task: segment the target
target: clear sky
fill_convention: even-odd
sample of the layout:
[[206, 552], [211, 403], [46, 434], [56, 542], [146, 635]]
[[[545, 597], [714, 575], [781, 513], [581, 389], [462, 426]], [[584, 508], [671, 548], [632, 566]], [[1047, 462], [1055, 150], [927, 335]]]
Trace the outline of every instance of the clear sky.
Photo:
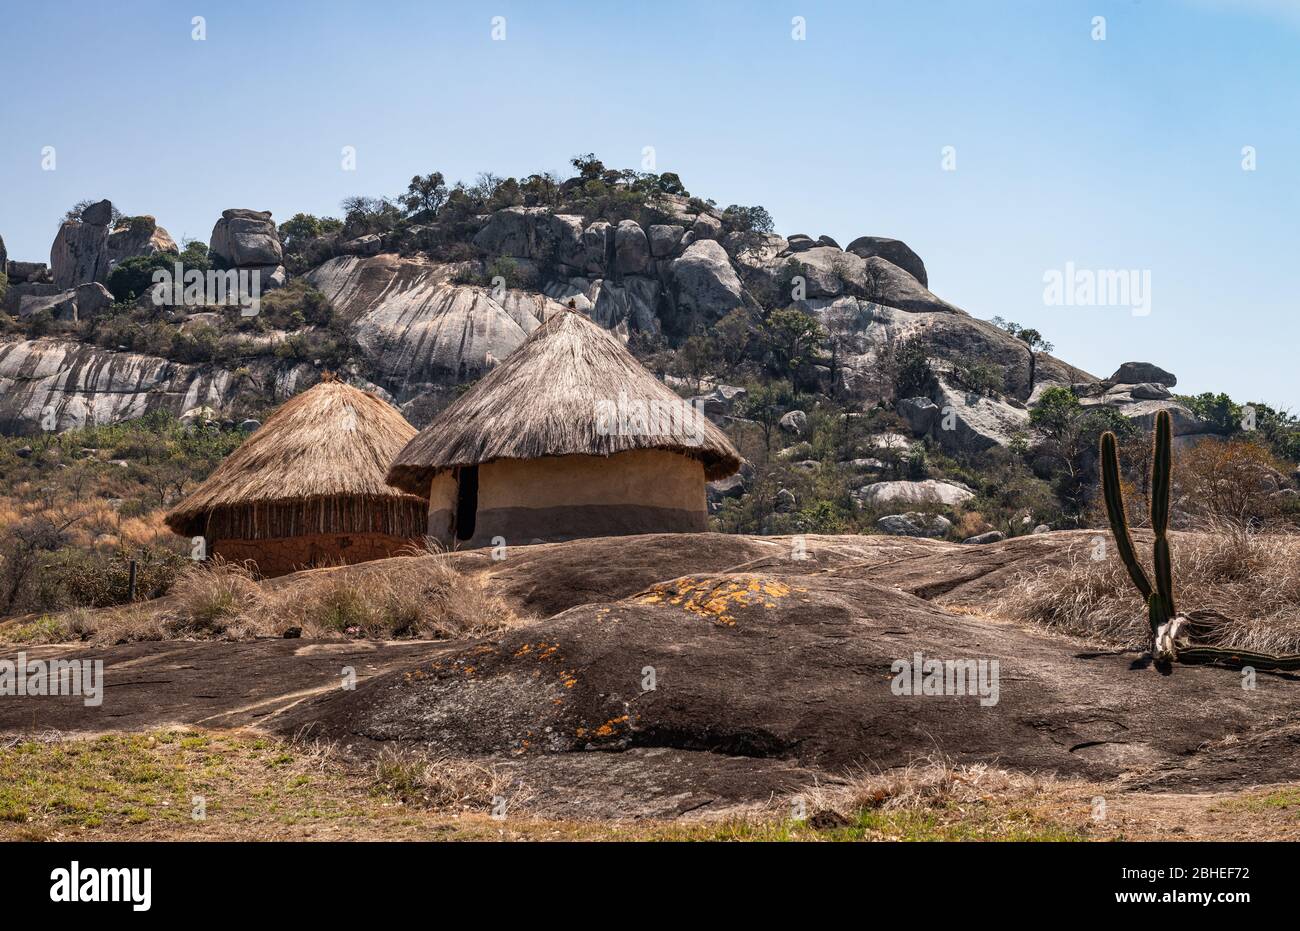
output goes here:
[[[0, 50], [0, 228], [12, 258], [45, 261], [62, 212], [83, 197], [109, 197], [128, 214], [151, 213], [176, 237], [207, 238], [222, 208], [237, 207], [334, 215], [347, 194], [398, 194], [413, 173], [440, 170], [450, 178], [566, 169], [572, 155], [592, 150], [611, 167], [640, 168], [644, 147], [654, 147], [657, 171], [677, 171], [691, 192], [727, 204], [764, 204], [782, 233], [829, 234], [843, 245], [861, 234], [901, 237], [923, 256], [934, 292], [980, 317], [1002, 316], [1040, 329], [1065, 359], [1104, 378], [1123, 360], [1155, 361], [1179, 376], [1179, 391], [1213, 390], [1300, 410], [1296, 268], [1300, 260], [1300, 0], [1103, 0], [850, 2], [687, 0], [419, 2], [233, 2], [5, 0]], [[1045, 306], [1044, 273], [1077, 268], [1151, 272], [1151, 313], [1138, 317], [1124, 307]], [[356, 148], [356, 171], [341, 169], [343, 146]], [[191, 39], [195, 15], [206, 17], [206, 40]], [[1255, 147], [1256, 171], [1242, 170], [1244, 146]], [[505, 41], [491, 38], [494, 16], [505, 17]], [[41, 170], [45, 146], [55, 147], [55, 171]], [[806, 39], [791, 38], [795, 16], [805, 19]], [[954, 147], [956, 170], [944, 171], [942, 152]], [[1105, 41], [1093, 39], [1096, 16], [1105, 16]]]

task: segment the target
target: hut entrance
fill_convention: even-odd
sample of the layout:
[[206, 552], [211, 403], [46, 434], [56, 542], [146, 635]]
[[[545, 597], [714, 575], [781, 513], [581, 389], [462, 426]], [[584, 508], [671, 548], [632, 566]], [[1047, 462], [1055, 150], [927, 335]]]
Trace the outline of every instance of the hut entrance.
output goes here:
[[458, 540], [465, 541], [472, 538], [475, 530], [478, 492], [478, 465], [462, 466], [457, 469], [457, 502], [455, 524], [455, 535]]

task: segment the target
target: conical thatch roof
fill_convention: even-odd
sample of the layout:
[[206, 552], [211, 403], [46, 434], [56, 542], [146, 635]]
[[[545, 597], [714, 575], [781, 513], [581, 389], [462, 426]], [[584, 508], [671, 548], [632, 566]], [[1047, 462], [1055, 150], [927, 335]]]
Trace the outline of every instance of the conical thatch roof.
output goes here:
[[424, 503], [387, 485], [383, 477], [394, 457], [417, 432], [397, 409], [375, 396], [327, 376], [325, 380], [285, 402], [191, 494], [165, 517], [167, 525], [178, 534], [249, 538], [332, 532], [388, 532], [399, 536], [420, 535]]
[[[667, 449], [702, 460], [710, 481], [737, 471], [741, 458], [723, 432], [647, 371], [614, 336], [574, 310], [557, 313], [537, 328], [522, 345], [449, 406], [398, 455], [388, 472], [388, 483], [412, 493], [427, 496], [434, 473], [449, 467], [484, 463], [502, 459], [530, 459], [574, 455], [606, 456], [636, 449]], [[619, 406], [625, 401], [688, 414], [688, 418], [659, 418], [650, 431], [611, 430], [601, 422], [597, 405]]]

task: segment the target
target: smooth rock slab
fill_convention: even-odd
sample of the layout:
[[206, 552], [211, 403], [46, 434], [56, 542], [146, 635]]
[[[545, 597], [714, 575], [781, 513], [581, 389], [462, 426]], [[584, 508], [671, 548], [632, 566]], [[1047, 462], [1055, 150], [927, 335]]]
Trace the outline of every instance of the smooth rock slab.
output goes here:
[[934, 505], [957, 506], [974, 497], [974, 492], [962, 485], [933, 479], [915, 481], [887, 481], [864, 486], [856, 492], [863, 503], [875, 506], [890, 504]]

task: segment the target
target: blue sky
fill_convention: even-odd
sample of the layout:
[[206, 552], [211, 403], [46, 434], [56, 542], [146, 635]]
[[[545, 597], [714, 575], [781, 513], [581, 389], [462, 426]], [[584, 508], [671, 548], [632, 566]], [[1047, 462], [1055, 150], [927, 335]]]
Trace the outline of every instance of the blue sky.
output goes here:
[[[842, 244], [864, 234], [901, 237], [924, 258], [934, 292], [982, 318], [998, 315], [1041, 329], [1065, 359], [1103, 377], [1125, 360], [1152, 360], [1179, 375], [1179, 391], [1225, 390], [1235, 397], [1300, 408], [1300, 381], [1293, 367], [1300, 334], [1295, 269], [1300, 248], [1300, 0], [1108, 0], [841, 2], [429, 2], [43, 2], [12, 3], [0, 41], [0, 229], [13, 259], [45, 260], [61, 214], [79, 198], [108, 196], [127, 213], [152, 213], [174, 236], [207, 239], [220, 210], [232, 206], [333, 215], [347, 194], [397, 194], [414, 173], [441, 169], [449, 178], [565, 169], [571, 155], [592, 150], [612, 167], [640, 167], [643, 147], [654, 146], [659, 171], [677, 171], [691, 192], [720, 202], [765, 205], [782, 233], [830, 234]], [[1043, 275], [1069, 262], [1078, 268], [1150, 270], [1152, 313], [1137, 317], [1124, 307], [1045, 307]], [[357, 170], [342, 171], [340, 151], [356, 146]], [[56, 147], [56, 171], [40, 170], [44, 146]], [[506, 41], [491, 40], [493, 16], [505, 16]], [[191, 39], [194, 15], [206, 17], [207, 40]], [[1257, 170], [1242, 171], [1242, 147], [1255, 147]], [[956, 149], [956, 171], [941, 169], [943, 147]], [[795, 15], [806, 20], [806, 40], [790, 38]], [[1091, 38], [1096, 15], [1106, 19], [1105, 41]]]

